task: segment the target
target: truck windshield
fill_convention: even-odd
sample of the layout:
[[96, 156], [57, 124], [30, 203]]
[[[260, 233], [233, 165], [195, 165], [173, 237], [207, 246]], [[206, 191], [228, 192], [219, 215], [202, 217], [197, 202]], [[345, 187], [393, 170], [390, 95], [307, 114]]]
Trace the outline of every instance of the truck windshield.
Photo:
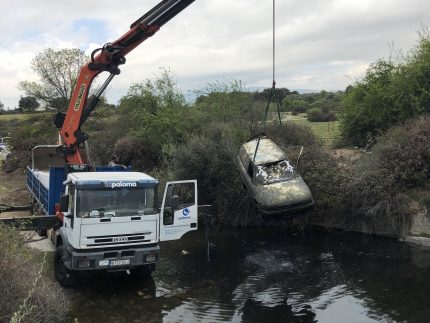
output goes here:
[[87, 218], [92, 217], [98, 218], [105, 217], [113, 217], [128, 216], [156, 214], [155, 199], [155, 188], [122, 188], [120, 189], [110, 189], [88, 190], [78, 190], [77, 199], [77, 217]]
[[255, 184], [258, 185], [263, 185], [272, 183], [291, 179], [297, 176], [295, 173], [294, 169], [290, 164], [288, 160], [283, 160], [278, 162], [270, 164], [264, 165], [259, 165], [256, 167]]

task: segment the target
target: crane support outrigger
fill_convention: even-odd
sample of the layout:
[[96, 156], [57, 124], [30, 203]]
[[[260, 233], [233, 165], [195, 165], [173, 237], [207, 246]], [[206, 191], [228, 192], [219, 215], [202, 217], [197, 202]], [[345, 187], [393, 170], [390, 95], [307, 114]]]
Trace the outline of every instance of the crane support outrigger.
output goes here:
[[[79, 148], [88, 138], [87, 134], [81, 131], [81, 127], [88, 117], [98, 104], [103, 93], [109, 84], [116, 75], [120, 74], [119, 66], [126, 63], [125, 56], [148, 38], [152, 36], [166, 23], [174, 17], [195, 0], [163, 0], [149, 11], [131, 24], [129, 31], [112, 43], [107, 43], [101, 48], [94, 50], [91, 55], [91, 61], [81, 68], [66, 114], [59, 112], [55, 117], [54, 122], [57, 127], [61, 129], [60, 134], [64, 143], [62, 149], [65, 154], [66, 164], [72, 169], [77, 166], [82, 169], [87, 163]], [[91, 86], [94, 78], [103, 72], [111, 73], [95, 94], [88, 98]]]

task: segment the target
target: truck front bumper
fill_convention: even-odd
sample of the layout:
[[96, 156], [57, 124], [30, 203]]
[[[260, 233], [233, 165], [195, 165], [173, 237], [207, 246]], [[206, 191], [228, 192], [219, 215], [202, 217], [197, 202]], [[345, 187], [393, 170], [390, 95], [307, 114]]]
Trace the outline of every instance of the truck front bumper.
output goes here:
[[92, 249], [91, 251], [71, 249], [68, 250], [69, 256], [65, 262], [66, 268], [73, 270], [99, 270], [118, 271], [130, 269], [134, 267], [139, 267], [147, 265], [153, 265], [158, 261], [160, 247], [157, 245], [141, 246], [143, 245], [130, 248], [110, 249], [96, 250]]

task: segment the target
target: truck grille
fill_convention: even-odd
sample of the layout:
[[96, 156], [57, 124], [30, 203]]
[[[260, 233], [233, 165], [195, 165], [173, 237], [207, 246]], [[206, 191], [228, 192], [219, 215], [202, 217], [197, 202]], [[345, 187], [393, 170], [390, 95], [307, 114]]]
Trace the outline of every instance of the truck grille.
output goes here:
[[87, 239], [94, 239], [93, 243], [88, 244], [87, 246], [93, 246], [114, 245], [119, 245], [123, 244], [148, 242], [152, 241], [149, 239], [145, 239], [146, 236], [151, 234], [151, 232], [144, 232], [142, 233], [128, 234], [124, 235], [92, 236], [87, 237]]

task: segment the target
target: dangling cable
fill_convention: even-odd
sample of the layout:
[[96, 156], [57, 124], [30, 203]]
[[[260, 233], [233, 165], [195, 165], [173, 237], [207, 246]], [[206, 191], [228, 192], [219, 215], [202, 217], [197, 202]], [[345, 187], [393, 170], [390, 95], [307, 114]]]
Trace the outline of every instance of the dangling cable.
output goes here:
[[275, 46], [275, 22], [276, 24], [275, 15], [275, 0], [273, 0], [272, 10], [272, 74], [273, 78], [272, 79], [272, 86], [265, 112], [265, 115], [262, 123], [261, 130], [259, 134], [254, 155], [253, 161], [254, 165], [260, 141], [262, 132], [262, 130], [265, 126], [271, 101], [273, 96], [276, 104], [279, 122], [280, 128], [282, 125], [280, 110], [280, 106], [276, 91], [275, 70], [275, 56], [276, 58], [275, 51], [276, 47]]
[[272, 4], [273, 9], [272, 16], [273, 17], [272, 22], [272, 60], [273, 78], [273, 87], [274, 87], [276, 83], [275, 82], [275, 0], [273, 0], [273, 6]]

